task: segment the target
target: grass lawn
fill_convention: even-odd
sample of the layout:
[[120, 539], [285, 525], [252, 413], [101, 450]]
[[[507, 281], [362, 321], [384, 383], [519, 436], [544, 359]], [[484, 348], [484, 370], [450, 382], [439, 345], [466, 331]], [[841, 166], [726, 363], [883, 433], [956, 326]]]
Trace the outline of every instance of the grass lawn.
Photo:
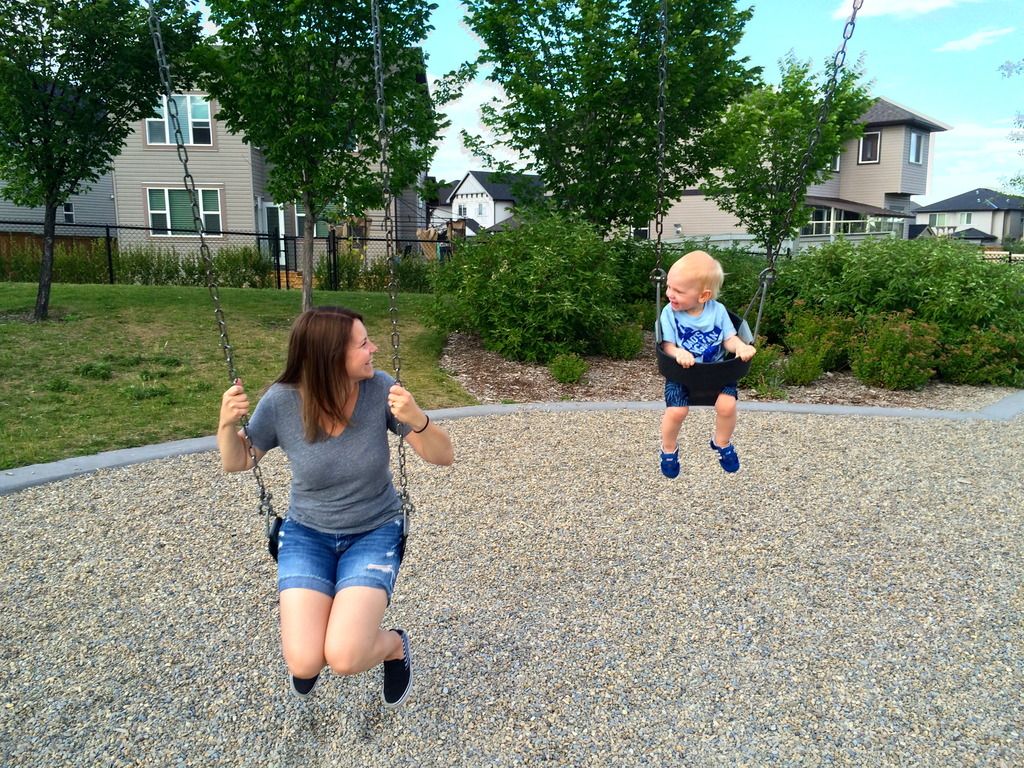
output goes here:
[[[221, 393], [230, 384], [209, 293], [205, 288], [159, 286], [53, 285], [48, 322], [30, 323], [38, 286], [26, 283], [0, 283], [0, 469], [189, 437], [209, 435], [215, 431]], [[220, 289], [236, 370], [252, 392], [260, 392], [283, 368], [289, 326], [302, 307], [300, 291]], [[424, 323], [431, 296], [406, 293], [399, 298], [402, 380], [424, 408], [460, 406], [477, 402], [437, 367], [444, 338]], [[314, 303], [349, 306], [364, 315], [372, 339], [380, 346], [374, 364], [392, 373], [391, 330], [387, 294], [316, 292]]]

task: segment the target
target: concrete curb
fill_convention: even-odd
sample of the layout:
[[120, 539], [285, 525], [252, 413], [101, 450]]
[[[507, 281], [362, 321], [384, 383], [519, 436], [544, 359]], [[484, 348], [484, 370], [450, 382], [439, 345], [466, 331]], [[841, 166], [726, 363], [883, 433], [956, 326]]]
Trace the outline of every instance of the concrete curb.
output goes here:
[[[124, 466], [183, 455], [216, 450], [216, 438], [211, 436], [104, 452], [98, 454], [0, 471], [0, 497], [34, 486], [41, 485], [104, 469]], [[776, 402], [740, 402], [741, 409], [749, 411], [823, 415], [926, 419], [954, 421], [1009, 421], [1024, 413], [1024, 391], [1020, 391], [978, 411], [970, 412], [948, 410], [807, 404]], [[659, 411], [664, 407], [661, 401], [642, 402], [614, 401], [583, 402], [565, 402], [487, 405], [431, 410], [429, 415], [438, 421], [485, 417], [520, 412], [562, 412], [636, 410]]]

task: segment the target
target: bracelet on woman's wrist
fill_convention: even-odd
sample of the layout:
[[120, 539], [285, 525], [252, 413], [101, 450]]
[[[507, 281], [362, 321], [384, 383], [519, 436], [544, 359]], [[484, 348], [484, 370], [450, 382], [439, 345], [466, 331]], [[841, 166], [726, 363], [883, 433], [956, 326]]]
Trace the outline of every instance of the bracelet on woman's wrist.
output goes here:
[[418, 429], [413, 429], [412, 432], [418, 434], [422, 433], [426, 430], [430, 423], [430, 419], [429, 414], [425, 414], [427, 419], [425, 423], [422, 428]]

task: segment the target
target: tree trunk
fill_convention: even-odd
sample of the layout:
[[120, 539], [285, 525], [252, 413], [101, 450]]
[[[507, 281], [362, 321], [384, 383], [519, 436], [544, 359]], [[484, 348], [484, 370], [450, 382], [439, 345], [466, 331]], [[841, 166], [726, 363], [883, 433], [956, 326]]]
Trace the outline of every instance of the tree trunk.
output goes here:
[[43, 234], [43, 250], [37, 296], [34, 314], [35, 321], [47, 320], [53, 270], [56, 211], [56, 204], [47, 203], [45, 207]]
[[308, 193], [303, 193], [303, 203], [305, 214], [303, 218], [302, 247], [300, 263], [300, 268], [302, 272], [302, 307], [304, 312], [313, 308], [312, 290], [313, 286], [313, 236], [315, 232], [315, 219], [312, 214], [311, 197]]

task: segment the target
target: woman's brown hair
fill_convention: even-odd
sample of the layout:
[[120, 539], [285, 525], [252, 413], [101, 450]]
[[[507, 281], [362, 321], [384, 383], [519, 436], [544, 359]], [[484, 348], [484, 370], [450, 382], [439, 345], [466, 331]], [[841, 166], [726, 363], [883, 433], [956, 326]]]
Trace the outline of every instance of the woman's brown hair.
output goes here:
[[300, 390], [302, 404], [301, 410], [305, 436], [310, 443], [325, 439], [327, 434], [322, 425], [324, 421], [347, 425], [344, 408], [353, 384], [346, 369], [346, 356], [354, 322], [363, 320], [361, 315], [351, 310], [339, 307], [317, 307], [301, 313], [291, 327], [285, 370], [275, 382], [295, 386]]

